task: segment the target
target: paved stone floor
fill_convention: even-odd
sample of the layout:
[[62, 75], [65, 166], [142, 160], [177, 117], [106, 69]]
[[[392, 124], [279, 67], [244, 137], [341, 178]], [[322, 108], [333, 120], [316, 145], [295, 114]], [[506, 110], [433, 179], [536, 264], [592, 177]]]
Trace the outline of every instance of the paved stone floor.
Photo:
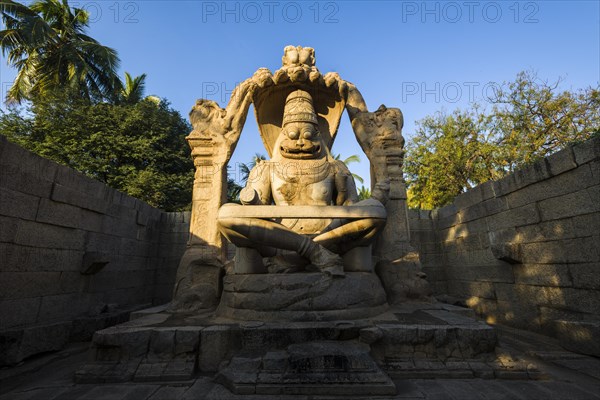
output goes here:
[[[394, 396], [375, 396], [366, 398], [379, 399], [454, 399], [458, 400], [471, 399], [554, 399], [577, 400], [600, 399], [600, 359], [580, 355], [563, 350], [553, 339], [528, 332], [499, 327], [500, 345], [496, 353], [519, 357], [535, 364], [544, 375], [542, 380], [496, 379], [492, 380], [472, 379], [417, 379], [395, 380], [399, 393]], [[17, 367], [0, 370], [0, 400], [154, 400], [221, 400], [238, 399], [242, 400], [296, 399], [319, 400], [348, 398], [344, 396], [240, 396], [231, 394], [226, 388], [212, 382], [210, 377], [200, 376], [188, 381], [164, 383], [84, 384], [74, 384], [73, 379], [74, 371], [87, 360], [87, 343], [71, 344], [66, 350], [28, 360]]]

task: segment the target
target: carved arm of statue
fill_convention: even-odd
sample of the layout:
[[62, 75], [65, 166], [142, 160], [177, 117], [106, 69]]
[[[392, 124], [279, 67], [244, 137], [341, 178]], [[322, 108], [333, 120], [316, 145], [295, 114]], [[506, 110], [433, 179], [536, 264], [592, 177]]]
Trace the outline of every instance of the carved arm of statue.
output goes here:
[[225, 110], [212, 100], [198, 99], [190, 114], [190, 120], [194, 129], [188, 137], [192, 146], [192, 157], [196, 158], [203, 149], [194, 147], [195, 140], [210, 139], [219, 150], [213, 154], [213, 162], [224, 163], [229, 160], [234, 150], [244, 125], [253, 98], [254, 90], [258, 85], [254, 76], [239, 84], [234, 90]]
[[342, 161], [336, 160], [334, 165], [335, 167], [335, 187], [337, 195], [336, 196], [335, 205], [350, 205], [358, 202], [358, 198], [356, 191], [355, 183], [350, 171]]
[[348, 90], [347, 98], [346, 103], [346, 109], [349, 115], [351, 123], [354, 120], [358, 113], [364, 112], [368, 112], [367, 106], [365, 101], [361, 94], [354, 84], [346, 82]]

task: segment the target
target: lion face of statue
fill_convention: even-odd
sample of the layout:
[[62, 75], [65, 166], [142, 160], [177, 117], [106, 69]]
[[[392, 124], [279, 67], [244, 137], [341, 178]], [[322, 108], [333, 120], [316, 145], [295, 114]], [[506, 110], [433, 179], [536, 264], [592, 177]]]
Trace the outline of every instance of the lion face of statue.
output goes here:
[[321, 135], [316, 125], [308, 122], [292, 122], [285, 125], [283, 128], [277, 144], [277, 148], [282, 157], [292, 159], [318, 159], [324, 157], [326, 154], [325, 144], [322, 139]]
[[210, 129], [213, 124], [218, 124], [224, 117], [226, 113], [225, 110], [221, 109], [215, 101], [200, 99], [196, 103], [192, 110], [190, 112], [190, 120], [195, 131], [202, 135], [208, 135], [211, 129]]
[[400, 110], [396, 108], [388, 108], [383, 105], [382, 104], [374, 114], [375, 122], [379, 129], [378, 134], [385, 137], [400, 139], [403, 126], [404, 123], [402, 114]]

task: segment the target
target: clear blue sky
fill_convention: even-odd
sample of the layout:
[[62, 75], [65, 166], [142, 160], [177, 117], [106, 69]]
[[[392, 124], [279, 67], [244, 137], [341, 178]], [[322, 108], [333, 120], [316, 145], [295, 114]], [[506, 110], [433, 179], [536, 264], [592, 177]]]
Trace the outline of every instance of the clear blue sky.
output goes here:
[[[320, 72], [338, 71], [343, 78], [356, 84], [372, 111], [382, 104], [401, 108], [405, 117], [404, 137], [410, 138], [415, 128], [415, 122], [440, 110], [450, 111], [468, 105], [471, 100], [481, 100], [486, 84], [513, 80], [518, 72], [527, 69], [535, 70], [540, 77], [553, 81], [564, 76], [563, 89], [574, 89], [598, 85], [600, 81], [600, 8], [597, 1], [248, 1], [106, 1], [81, 0], [70, 4], [88, 9], [92, 21], [89, 33], [102, 43], [116, 49], [122, 61], [121, 70], [136, 75], [147, 73], [147, 93], [165, 97], [186, 117], [196, 98], [207, 98], [225, 105], [235, 84], [247, 78], [259, 67], [266, 67], [274, 71], [280, 67], [283, 48], [288, 44], [314, 47]], [[363, 162], [352, 167], [353, 171], [368, 178], [368, 162], [353, 138], [347, 117], [344, 116], [333, 152], [344, 155], [361, 154]], [[259, 138], [252, 112], [231, 163], [247, 162], [255, 152], [266, 153]], [[15, 75], [2, 59], [0, 74], [3, 96]]]

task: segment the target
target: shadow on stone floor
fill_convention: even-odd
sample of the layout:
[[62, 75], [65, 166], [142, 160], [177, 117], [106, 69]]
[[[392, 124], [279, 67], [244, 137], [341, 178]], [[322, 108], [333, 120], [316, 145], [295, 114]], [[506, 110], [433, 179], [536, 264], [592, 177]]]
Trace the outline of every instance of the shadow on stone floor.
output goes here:
[[[500, 359], [517, 359], [536, 364], [544, 379], [531, 380], [515, 375], [492, 379], [393, 379], [397, 389], [396, 395], [368, 396], [362, 395], [351, 398], [370, 399], [461, 399], [566, 399], [600, 399], [600, 360], [563, 350], [554, 339], [530, 332], [498, 326], [500, 340], [497, 352]], [[89, 344], [80, 343], [71, 345], [63, 351], [28, 360], [19, 366], [0, 370], [0, 400], [139, 400], [155, 400], [242, 399], [246, 400], [283, 399], [328, 400], [350, 398], [349, 396], [325, 395], [235, 395], [208, 376], [195, 376], [191, 379], [177, 382], [156, 382], [109, 384], [75, 384], [73, 380], [74, 373], [88, 357], [86, 353]]]

